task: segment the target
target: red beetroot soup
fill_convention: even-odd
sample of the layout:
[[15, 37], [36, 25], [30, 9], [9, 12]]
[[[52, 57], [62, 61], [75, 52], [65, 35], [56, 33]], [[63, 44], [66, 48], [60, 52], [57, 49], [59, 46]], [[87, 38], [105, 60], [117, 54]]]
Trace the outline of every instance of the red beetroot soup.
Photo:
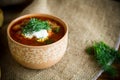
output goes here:
[[[27, 18], [20, 21], [13, 25], [10, 30], [10, 36], [16, 41], [22, 44], [33, 46], [38, 46], [50, 44], [55, 42], [59, 40], [64, 36], [65, 32], [65, 30], [63, 26], [58, 22], [54, 20], [42, 17], [40, 18], [36, 18], [38, 19], [43, 21], [47, 21], [49, 24], [51, 28], [51, 31], [47, 33], [49, 34], [48, 39], [42, 42], [37, 41], [35, 37], [31, 38], [32, 39], [26, 38], [24, 37], [21, 32], [23, 27], [26, 25], [31, 18]], [[55, 26], [59, 27], [59, 32], [58, 29], [56, 33], [54, 30], [54, 29], [57, 27]], [[15, 27], [18, 26], [20, 27]], [[35, 18], [37, 17], [33, 17]]]

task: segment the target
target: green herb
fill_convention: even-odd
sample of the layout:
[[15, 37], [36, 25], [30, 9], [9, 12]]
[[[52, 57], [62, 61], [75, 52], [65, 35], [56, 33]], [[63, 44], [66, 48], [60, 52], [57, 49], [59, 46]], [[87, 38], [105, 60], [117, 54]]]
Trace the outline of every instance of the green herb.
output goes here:
[[58, 33], [60, 31], [60, 27], [57, 27], [53, 29], [53, 32]]
[[92, 46], [87, 48], [86, 51], [87, 53], [92, 54], [94, 55], [95, 59], [98, 63], [104, 70], [104, 71], [108, 72], [111, 76], [116, 76], [117, 74], [117, 72], [115, 68], [110, 64], [109, 64], [111, 61], [116, 62], [114, 61], [120, 62], [120, 55], [119, 51], [114, 50], [116, 49], [111, 48], [103, 42], [97, 42]]
[[50, 39], [49, 39], [45, 41], [46, 44], [50, 44], [54, 42]]
[[22, 29], [22, 33], [25, 34], [32, 34], [34, 32], [41, 31], [39, 30], [43, 29], [49, 30], [51, 28], [47, 21], [45, 21], [35, 18], [31, 18], [28, 22]]

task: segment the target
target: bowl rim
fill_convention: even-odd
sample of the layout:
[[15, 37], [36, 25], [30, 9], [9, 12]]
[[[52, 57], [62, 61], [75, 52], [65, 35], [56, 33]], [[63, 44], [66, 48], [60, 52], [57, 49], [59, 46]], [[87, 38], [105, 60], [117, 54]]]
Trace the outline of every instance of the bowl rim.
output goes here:
[[[31, 14], [26, 14], [18, 17], [14, 19], [8, 24], [7, 31], [7, 38], [8, 38], [17, 44], [25, 47], [42, 47], [51, 46], [59, 42], [67, 35], [68, 35], [68, 26], [66, 22], [65, 22], [60, 18], [54, 15], [48, 14], [38, 13], [35, 13]], [[14, 40], [10, 35], [10, 30], [12, 26], [13, 25], [17, 22], [23, 19], [33, 17], [38, 17], [38, 16], [42, 17], [40, 16], [45, 17], [43, 16], [50, 18], [51, 18], [56, 21], [63, 25], [64, 29], [65, 29], [65, 33], [64, 36], [57, 41], [53, 42], [54, 43], [44, 45], [36, 46], [28, 45], [20, 43]]]

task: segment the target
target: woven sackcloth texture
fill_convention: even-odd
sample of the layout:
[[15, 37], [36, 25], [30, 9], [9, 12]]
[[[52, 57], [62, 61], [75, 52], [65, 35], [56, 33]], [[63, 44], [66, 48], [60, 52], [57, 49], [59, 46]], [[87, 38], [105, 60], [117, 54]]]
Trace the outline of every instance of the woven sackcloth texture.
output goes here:
[[[7, 46], [6, 49], [6, 53], [7, 54], [3, 53], [4, 54], [0, 62], [2, 71], [2, 80], [91, 80], [99, 73], [100, 69], [100, 68], [91, 56], [90, 56], [85, 52], [85, 48], [89, 45], [93, 45], [91, 44], [95, 41], [103, 41], [108, 44], [112, 47], [114, 47], [119, 33], [120, 31], [120, 3], [117, 2], [112, 0], [48, 0], [47, 5], [48, 8], [51, 14], [53, 14], [59, 17], [65, 21], [68, 24], [69, 32], [68, 46], [66, 52], [64, 56], [60, 61], [60, 62], [50, 68], [42, 70], [33, 70], [22, 67], [22, 66], [15, 62], [9, 53], [10, 53]], [[38, 12], [39, 14], [39, 10], [35, 12]], [[36, 3], [36, 5], [40, 5], [38, 4]], [[34, 11], [30, 13], [34, 13]]]

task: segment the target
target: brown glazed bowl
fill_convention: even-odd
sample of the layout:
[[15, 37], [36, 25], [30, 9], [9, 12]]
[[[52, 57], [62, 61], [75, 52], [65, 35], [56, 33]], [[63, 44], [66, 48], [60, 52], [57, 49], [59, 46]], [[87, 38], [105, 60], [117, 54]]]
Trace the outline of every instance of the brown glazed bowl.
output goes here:
[[[24, 15], [17, 18], [12, 21], [8, 26], [7, 31], [8, 43], [10, 51], [14, 59], [19, 63], [25, 67], [33, 69], [42, 69], [50, 67], [55, 64], [59, 61], [60, 61], [63, 56], [65, 53], [67, 47], [68, 37], [68, 28], [65, 22], [61, 20], [61, 19], [51, 15], [45, 14], [26, 14], [28, 15]], [[43, 17], [47, 18], [52, 19], [58, 22], [64, 27], [65, 31], [65, 33], [63, 37], [59, 40], [53, 43], [47, 45], [39, 46], [31, 46], [22, 44], [18, 42], [13, 39], [12, 38], [10, 35], [10, 30], [13, 25], [22, 20], [26, 18], [30, 18], [31, 17]]]

